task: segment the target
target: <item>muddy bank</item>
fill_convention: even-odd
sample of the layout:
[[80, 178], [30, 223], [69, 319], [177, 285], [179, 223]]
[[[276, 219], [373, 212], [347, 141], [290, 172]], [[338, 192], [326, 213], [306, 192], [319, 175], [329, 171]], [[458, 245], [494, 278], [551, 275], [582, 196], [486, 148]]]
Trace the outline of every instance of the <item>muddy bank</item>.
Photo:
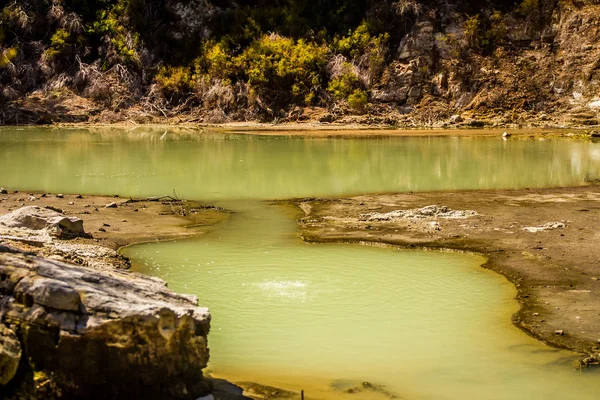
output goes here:
[[314, 242], [377, 242], [413, 248], [452, 249], [478, 252], [486, 255], [489, 261], [483, 266], [506, 276], [518, 289], [517, 299], [522, 307], [513, 317], [513, 322], [524, 331], [548, 344], [585, 354], [597, 352], [600, 333], [600, 260], [597, 256], [597, 249], [600, 244], [598, 225], [600, 214], [600, 185], [590, 185], [582, 187], [542, 189], [416, 193], [369, 195], [343, 199], [300, 199], [292, 202], [302, 208], [304, 215], [298, 219], [304, 240]]
[[169, 197], [138, 199], [123, 198], [116, 196], [101, 196], [70, 194], [52, 194], [6, 190], [6, 194], [0, 194], [0, 216], [26, 206], [37, 206], [43, 209], [49, 208], [81, 219], [87, 235], [69, 238], [54, 238], [49, 241], [30, 231], [25, 232], [0, 226], [0, 243], [28, 251], [32, 251], [41, 256], [100, 269], [129, 268], [129, 261], [118, 254], [117, 249], [131, 244], [147, 242], [171, 240], [189, 237], [206, 233], [211, 226], [227, 218], [228, 211], [193, 201], [183, 201]]

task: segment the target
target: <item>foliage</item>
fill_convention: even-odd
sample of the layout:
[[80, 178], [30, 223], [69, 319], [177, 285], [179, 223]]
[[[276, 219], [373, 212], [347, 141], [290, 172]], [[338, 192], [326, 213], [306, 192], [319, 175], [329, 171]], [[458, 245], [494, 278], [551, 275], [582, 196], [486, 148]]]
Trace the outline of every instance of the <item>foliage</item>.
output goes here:
[[376, 53], [375, 57], [381, 58], [381, 49], [389, 39], [389, 34], [385, 33], [375, 36], [371, 35], [368, 25], [364, 20], [355, 30], [351, 31], [344, 37], [335, 37], [333, 41], [332, 48], [337, 52], [351, 58], [357, 58], [364, 54], [369, 54]]
[[124, 0], [118, 2], [110, 7], [98, 10], [96, 14], [97, 19], [89, 25], [86, 33], [91, 36], [96, 35], [105, 38], [111, 45], [107, 53], [109, 57], [108, 63], [105, 67], [118, 63], [122, 63], [134, 66], [139, 64], [139, 58], [134, 48], [139, 44], [139, 34], [128, 29], [122, 16], [126, 16], [130, 5], [128, 1]]
[[177, 67], [165, 66], [160, 69], [155, 79], [158, 86], [164, 95], [172, 101], [178, 101], [186, 95], [189, 94], [192, 89], [193, 84], [192, 79], [192, 75], [188, 67]]
[[72, 36], [67, 30], [63, 29], [58, 29], [52, 36], [50, 39], [50, 45], [45, 54], [48, 59], [55, 59], [61, 56], [63, 56], [70, 51], [73, 45], [72, 40]]
[[344, 63], [342, 66], [342, 70], [340, 74], [329, 82], [328, 88], [327, 90], [337, 99], [347, 100], [351, 94], [360, 89], [360, 84], [359, 79], [354, 70], [352, 65], [348, 63]]
[[504, 20], [504, 16], [500, 11], [495, 11], [489, 16], [481, 15], [467, 16], [464, 25], [464, 33], [465, 37], [468, 42], [470, 47], [482, 50], [489, 53], [495, 47], [503, 42], [507, 34], [507, 28]]
[[368, 100], [368, 95], [366, 91], [359, 89], [355, 89], [348, 97], [348, 103], [351, 108], [357, 111], [361, 112], [365, 110]]
[[523, 0], [518, 7], [517, 10], [520, 14], [527, 17], [532, 15], [538, 12], [539, 10], [539, 0]]
[[14, 47], [13, 48], [1, 49], [0, 50], [0, 68], [4, 68], [8, 66], [16, 57], [18, 53], [18, 49]]
[[307, 42], [301, 39], [297, 41], [273, 34], [264, 36], [250, 45], [240, 56], [236, 57], [235, 62], [242, 76], [246, 75], [248, 83], [258, 94], [275, 99], [280, 98], [282, 102], [297, 101], [312, 102], [315, 98], [324, 78], [324, 68], [328, 60], [328, 51], [327, 47]]

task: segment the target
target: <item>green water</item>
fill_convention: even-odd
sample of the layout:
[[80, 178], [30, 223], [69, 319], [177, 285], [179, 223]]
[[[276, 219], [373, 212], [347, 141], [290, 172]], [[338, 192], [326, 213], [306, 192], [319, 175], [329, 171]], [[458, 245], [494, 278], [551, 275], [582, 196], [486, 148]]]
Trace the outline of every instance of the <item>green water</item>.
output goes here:
[[179, 193], [187, 198], [202, 199], [264, 199], [311, 196], [327, 196], [385, 192], [496, 188], [539, 187], [576, 184], [600, 177], [600, 144], [567, 140], [549, 140], [545, 141], [457, 138], [304, 139], [296, 137], [272, 137], [226, 134], [178, 134], [161, 131], [149, 131], [139, 128], [129, 132], [121, 130], [65, 130], [0, 128], [1, 185], [22, 189], [140, 196]]
[[509, 316], [517, 310], [514, 288], [501, 277], [478, 267], [485, 259], [476, 255], [413, 251], [354, 245], [302, 243], [290, 210], [268, 205], [259, 199], [332, 194], [337, 195], [387, 191], [527, 187], [575, 184], [600, 177], [600, 144], [571, 141], [503, 141], [499, 139], [407, 138], [347, 139], [309, 139], [212, 134], [190, 135], [159, 132], [99, 132], [1, 129], [0, 140], [0, 186], [18, 189], [133, 195], [162, 195], [176, 191], [189, 198], [210, 200], [237, 212], [204, 237], [190, 240], [132, 246], [123, 252], [134, 260], [135, 270], [166, 279], [173, 290], [196, 294], [214, 315], [209, 342], [212, 354], [210, 369], [218, 376], [306, 390], [310, 398], [378, 399], [376, 394], [342, 395], [331, 387], [366, 381], [384, 385], [393, 394], [409, 399], [597, 399], [600, 388], [598, 372], [575, 373], [571, 368], [572, 354], [554, 350], [530, 338], [511, 325]]

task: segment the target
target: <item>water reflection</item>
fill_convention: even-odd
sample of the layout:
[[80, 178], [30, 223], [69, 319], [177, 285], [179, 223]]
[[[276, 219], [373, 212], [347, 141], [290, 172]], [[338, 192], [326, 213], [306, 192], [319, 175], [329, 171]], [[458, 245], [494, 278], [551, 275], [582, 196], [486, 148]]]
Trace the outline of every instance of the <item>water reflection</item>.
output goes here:
[[144, 130], [53, 130], [32, 128], [22, 131], [4, 128], [0, 132], [0, 161], [4, 167], [0, 177], [4, 186], [19, 189], [115, 194], [138, 196], [172, 194], [173, 190], [187, 198], [204, 199], [257, 199], [314, 196], [348, 195], [379, 192], [534, 187], [573, 185], [600, 178], [600, 143], [566, 140], [548, 140], [544, 141], [518, 140], [504, 141], [498, 138], [417, 138], [395, 137], [360, 139], [255, 136], [205, 132], [193, 133]]

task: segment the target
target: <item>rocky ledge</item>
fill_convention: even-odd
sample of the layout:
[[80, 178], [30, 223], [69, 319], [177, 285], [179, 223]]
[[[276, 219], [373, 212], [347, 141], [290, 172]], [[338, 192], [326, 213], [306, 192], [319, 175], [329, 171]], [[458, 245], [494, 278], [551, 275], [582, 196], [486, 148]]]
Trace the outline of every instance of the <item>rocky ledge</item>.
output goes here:
[[202, 374], [210, 355], [206, 344], [211, 318], [208, 309], [197, 307], [197, 298], [171, 292], [161, 280], [117, 270], [102, 271], [42, 258], [0, 245], [0, 399], [54, 398], [119, 399], [132, 398], [155, 399], [194, 399], [211, 393], [211, 384]]

